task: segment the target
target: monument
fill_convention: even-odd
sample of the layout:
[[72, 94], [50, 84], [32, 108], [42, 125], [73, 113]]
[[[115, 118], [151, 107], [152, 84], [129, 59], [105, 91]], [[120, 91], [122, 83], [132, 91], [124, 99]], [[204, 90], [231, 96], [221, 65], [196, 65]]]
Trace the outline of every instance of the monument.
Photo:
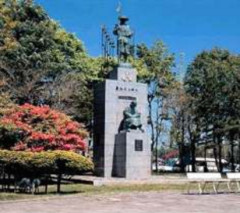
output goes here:
[[150, 177], [151, 173], [151, 156], [150, 143], [147, 134], [147, 117], [148, 113], [147, 106], [147, 85], [142, 83], [137, 83], [137, 72], [128, 61], [129, 56], [132, 54], [133, 46], [131, 43], [133, 32], [127, 23], [128, 18], [124, 16], [119, 16], [119, 22], [115, 27], [113, 32], [117, 37], [117, 52], [119, 64], [115, 69], [110, 72], [109, 78], [95, 86], [94, 93], [94, 153], [95, 175], [108, 178], [113, 177], [120, 177], [128, 179], [145, 179]]
[[127, 62], [127, 60], [128, 56], [132, 54], [132, 46], [130, 43], [130, 39], [132, 38], [133, 34], [133, 32], [128, 24], [127, 25], [128, 18], [124, 16], [120, 16], [119, 19], [119, 24], [116, 24], [116, 25], [113, 32], [117, 37], [117, 51], [120, 62], [121, 61]]

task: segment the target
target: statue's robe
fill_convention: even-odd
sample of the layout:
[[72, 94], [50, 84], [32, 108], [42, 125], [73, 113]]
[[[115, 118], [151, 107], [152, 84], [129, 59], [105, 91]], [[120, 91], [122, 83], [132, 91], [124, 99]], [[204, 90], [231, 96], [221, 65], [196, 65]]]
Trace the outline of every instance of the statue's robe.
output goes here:
[[124, 129], [134, 129], [141, 128], [142, 124], [141, 126], [141, 114], [135, 111], [136, 110], [132, 110], [129, 108], [124, 111]]

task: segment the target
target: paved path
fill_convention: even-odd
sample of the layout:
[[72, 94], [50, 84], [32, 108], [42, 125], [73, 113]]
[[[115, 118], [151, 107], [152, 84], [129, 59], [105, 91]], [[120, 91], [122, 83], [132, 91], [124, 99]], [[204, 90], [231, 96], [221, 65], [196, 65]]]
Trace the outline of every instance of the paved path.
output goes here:
[[185, 195], [178, 193], [166, 193], [145, 192], [141, 193], [127, 193], [115, 194], [86, 196], [82, 195], [76, 196], [62, 196], [55, 198], [34, 201], [8, 202], [0, 202], [0, 213], [236, 213], [240, 212], [240, 194], [229, 194], [207, 195]]

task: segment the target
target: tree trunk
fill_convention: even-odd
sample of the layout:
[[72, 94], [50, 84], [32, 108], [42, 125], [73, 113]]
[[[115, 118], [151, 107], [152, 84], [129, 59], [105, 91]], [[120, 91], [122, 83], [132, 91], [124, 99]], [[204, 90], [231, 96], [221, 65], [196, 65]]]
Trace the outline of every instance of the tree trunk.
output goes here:
[[191, 159], [192, 172], [196, 172], [196, 165], [195, 167], [196, 161], [196, 159], [195, 156], [196, 158], [195, 153], [196, 150], [195, 147], [196, 149], [195, 144], [195, 140], [191, 140], [191, 157], [192, 161]]
[[[191, 162], [192, 172], [196, 172], [196, 155], [195, 157], [196, 153], [196, 147], [195, 145], [197, 141], [197, 137], [195, 133], [194, 135], [194, 132], [191, 131], [190, 122], [191, 122], [189, 118], [188, 125], [188, 133], [190, 136], [190, 141], [191, 157]], [[196, 131], [198, 131], [197, 129]]]
[[185, 128], [185, 123], [184, 112], [182, 112], [182, 121], [181, 136], [180, 151], [180, 171], [183, 172], [185, 171], [184, 158], [184, 144]]
[[213, 149], [214, 159], [215, 157], [215, 163], [217, 167], [217, 170], [220, 171], [219, 167], [219, 163], [217, 157], [217, 149], [215, 146]]
[[48, 189], [48, 182], [49, 178], [48, 174], [45, 178], [45, 182], [46, 180], [45, 185], [45, 192], [47, 195]]
[[3, 173], [3, 180], [2, 187], [2, 191], [5, 191], [6, 189], [6, 179], [5, 166], [3, 166], [4, 169], [2, 175]]
[[240, 164], [240, 135], [239, 133], [238, 142], [238, 164]]
[[231, 171], [234, 172], [235, 172], [235, 168], [234, 163], [235, 163], [234, 154], [234, 139], [233, 135], [230, 135], [230, 139], [231, 149]]
[[61, 185], [62, 173], [59, 173], [57, 179], [57, 193], [60, 193], [61, 191]]
[[204, 148], [204, 160], [206, 163], [207, 153], [207, 147], [205, 143]]
[[[152, 118], [152, 101], [153, 99], [148, 97], [148, 103], [149, 115], [149, 119], [148, 124], [150, 125], [151, 131], [151, 143], [152, 141], [151, 146], [151, 165], [152, 165], [154, 158], [153, 154], [155, 142], [154, 127], [153, 121]], [[152, 166], [151, 167], [152, 169]], [[156, 167], [157, 169], [157, 166]], [[153, 169], [152, 170], [153, 172]]]
[[222, 172], [223, 168], [222, 159], [222, 140], [220, 134], [217, 138], [218, 142], [218, 148], [219, 154], [218, 152], [219, 156], [219, 160], [218, 158], [219, 162], [219, 172]]
[[8, 174], [8, 187], [7, 188], [9, 192], [10, 190], [11, 178], [11, 174], [9, 172]]
[[156, 143], [156, 145], [155, 158], [156, 170], [158, 173], [158, 143]]

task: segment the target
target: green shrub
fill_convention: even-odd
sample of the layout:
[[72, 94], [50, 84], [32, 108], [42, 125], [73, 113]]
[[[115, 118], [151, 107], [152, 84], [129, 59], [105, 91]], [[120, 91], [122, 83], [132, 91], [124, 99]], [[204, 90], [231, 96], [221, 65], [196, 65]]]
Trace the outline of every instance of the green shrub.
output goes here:
[[56, 174], [60, 173], [69, 175], [80, 174], [93, 170], [93, 163], [87, 158], [74, 152], [70, 151], [50, 151], [38, 152], [16, 151], [0, 150], [0, 162], [4, 167], [6, 173], [12, 174], [15, 176], [39, 176], [47, 174]]

